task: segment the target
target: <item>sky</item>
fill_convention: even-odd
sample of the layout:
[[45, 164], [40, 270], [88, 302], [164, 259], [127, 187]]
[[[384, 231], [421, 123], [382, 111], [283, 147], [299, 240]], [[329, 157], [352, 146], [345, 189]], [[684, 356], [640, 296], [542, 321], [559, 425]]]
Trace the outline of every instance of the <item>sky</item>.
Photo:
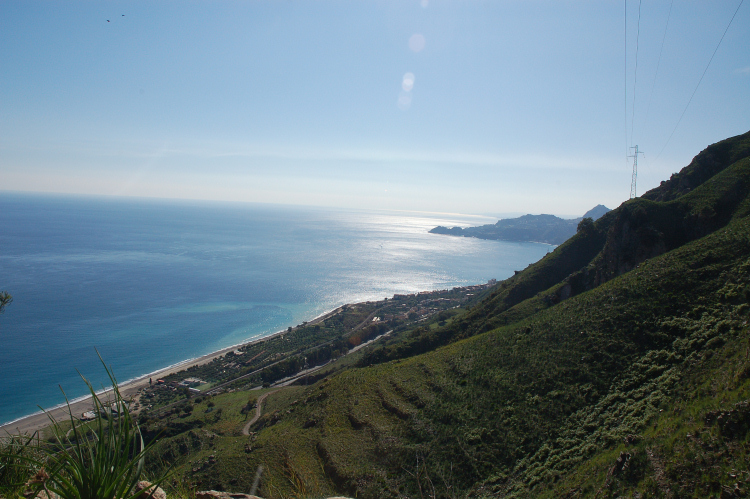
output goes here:
[[739, 0], [693, 1], [516, 0], [476, 1], [403, 0], [393, 1], [103, 1], [49, 2], [0, 0], [0, 190], [94, 195], [197, 199], [469, 214], [549, 213], [574, 217], [601, 203], [613, 209], [631, 196], [632, 146], [639, 145], [638, 195], [678, 171], [709, 144], [750, 130], [750, 3]]

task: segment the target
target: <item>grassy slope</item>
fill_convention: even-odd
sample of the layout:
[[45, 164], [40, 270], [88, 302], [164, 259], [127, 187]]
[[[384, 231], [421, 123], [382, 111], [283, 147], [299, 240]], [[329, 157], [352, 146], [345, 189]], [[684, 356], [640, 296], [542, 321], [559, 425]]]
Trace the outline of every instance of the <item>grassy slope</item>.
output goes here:
[[[601, 217], [590, 231], [579, 233], [548, 255], [519, 274], [499, 284], [484, 301], [448, 327], [417, 335], [395, 346], [385, 346], [369, 355], [366, 361], [376, 363], [426, 352], [442, 345], [518, 321], [553, 305], [570, 296], [580, 294], [632, 269], [642, 262], [724, 227], [733, 217], [744, 216], [750, 211], [750, 158], [741, 155], [750, 155], [750, 132], [743, 135], [714, 144], [699, 154], [685, 170], [687, 178], [701, 177], [706, 169], [717, 172], [711, 179], [696, 187], [685, 189], [686, 194], [664, 203], [646, 199], [634, 199]], [[661, 192], [660, 196], [671, 195], [671, 187], [685, 172], [673, 176], [672, 184], [662, 186], [647, 193]]]
[[[283, 473], [274, 470], [296, 469], [298, 480], [368, 497], [418, 495], [418, 485], [428, 489], [431, 482], [442, 496], [454, 491], [524, 496], [565, 476], [589, 458], [611, 466], [610, 456], [627, 434], [642, 432], [659, 418], [659, 409], [674, 407], [679, 397], [678, 382], [696, 370], [710, 370], [705, 353], [723, 346], [722, 355], [733, 356], [747, 341], [747, 294], [750, 281], [750, 224], [743, 218], [720, 232], [642, 265], [638, 270], [517, 324], [464, 340], [425, 355], [367, 368], [346, 371], [316, 386], [273, 425], [262, 431], [259, 439], [270, 452], [257, 455], [269, 465], [269, 481], [283, 483]], [[728, 405], [746, 395], [743, 377], [736, 396], [725, 399]]]
[[[227, 406], [222, 417], [206, 422], [203, 428], [164, 440], [163, 449], [181, 443], [192, 461], [184, 477], [203, 486], [246, 491], [259, 464], [265, 467], [261, 494], [268, 497], [311, 496], [337, 491], [367, 497], [492, 495], [513, 497], [616, 496], [638, 491], [643, 497], [664, 495], [704, 497], [732, 484], [731, 470], [746, 470], [746, 405], [733, 405], [748, 399], [748, 300], [750, 293], [750, 202], [747, 197], [750, 162], [740, 157], [750, 138], [748, 133], [698, 155], [691, 166], [700, 160], [715, 170], [713, 178], [699, 188], [675, 175], [659, 196], [631, 201], [598, 221], [594, 231], [576, 236], [529, 269], [500, 285], [480, 306], [443, 328], [418, 331], [374, 360], [397, 359], [363, 368], [350, 368], [312, 386], [288, 389], [269, 396], [269, 412], [254, 426], [257, 435], [238, 437], [244, 416], [239, 411], [248, 393], [221, 395], [216, 406]], [[573, 296], [556, 304], [555, 298], [566, 284], [574, 288]], [[195, 467], [196, 458], [214, 452], [213, 462]], [[688, 166], [685, 178], [693, 180], [706, 172]], [[189, 440], [214, 442], [199, 452]], [[732, 411], [718, 419], [718, 410]]]
[[750, 132], [723, 140], [706, 148], [697, 155], [688, 166], [672, 176], [669, 180], [662, 182], [660, 186], [645, 193], [642, 198], [657, 201], [670, 201], [689, 192], [719, 173], [728, 166], [745, 157], [750, 156]]

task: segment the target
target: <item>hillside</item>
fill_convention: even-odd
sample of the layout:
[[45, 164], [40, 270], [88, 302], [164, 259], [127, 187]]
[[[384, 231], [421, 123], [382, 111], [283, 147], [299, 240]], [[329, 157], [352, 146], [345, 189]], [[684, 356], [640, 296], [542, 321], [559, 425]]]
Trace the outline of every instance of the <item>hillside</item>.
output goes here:
[[494, 224], [466, 228], [456, 227], [449, 228], [441, 226], [431, 229], [429, 233], [468, 237], [474, 237], [482, 239], [524, 242], [539, 242], [556, 245], [561, 244], [575, 234], [579, 223], [585, 218], [596, 220], [611, 210], [602, 205], [597, 205], [581, 217], [574, 219], [563, 219], [553, 215], [525, 215], [517, 218], [500, 220]]
[[[262, 497], [313, 497], [336, 493], [370, 497], [742, 497], [750, 484], [750, 302], [750, 132], [709, 146], [669, 181], [586, 225], [546, 257], [491, 289], [477, 305], [460, 315], [437, 317], [395, 332], [371, 347], [329, 365], [315, 383], [253, 391], [237, 390], [191, 401], [191, 410], [170, 421], [150, 420], [148, 431], [171, 430], [157, 447], [164, 461], [176, 464], [185, 484], [221, 490], [249, 491], [258, 466], [263, 466]], [[248, 409], [263, 393], [269, 393], [260, 417], [243, 437]]]

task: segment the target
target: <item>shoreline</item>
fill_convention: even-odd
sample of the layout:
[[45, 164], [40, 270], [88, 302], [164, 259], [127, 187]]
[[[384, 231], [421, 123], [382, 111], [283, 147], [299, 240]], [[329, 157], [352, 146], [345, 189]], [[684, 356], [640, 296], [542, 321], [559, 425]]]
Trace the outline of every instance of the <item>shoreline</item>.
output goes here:
[[[71, 412], [74, 417], [79, 417], [83, 413], [93, 409], [91, 394], [71, 400], [68, 411], [68, 404], [59, 404], [50, 408], [22, 417], [0, 425], [0, 432], [8, 436], [23, 434], [28, 435], [50, 426], [50, 417], [59, 422], [70, 419]], [[118, 383], [121, 395], [126, 399], [135, 397], [140, 390], [149, 385], [149, 378], [158, 378], [183, 371], [193, 366], [203, 365], [236, 349], [266, 341], [289, 332], [288, 328], [274, 332], [261, 338], [253, 339], [217, 350], [196, 358], [188, 359], [155, 371]], [[304, 321], [299, 325], [291, 327], [291, 331], [321, 322], [335, 315], [349, 307], [362, 303], [371, 303], [371, 301], [345, 303], [308, 321]], [[405, 295], [394, 294], [392, 297], [373, 301], [378, 302], [395, 299], [400, 296], [416, 296], [451, 291], [451, 289], [439, 289], [441, 290], [422, 291]], [[476, 288], [485, 288], [493, 285], [498, 281], [491, 279], [485, 283], [453, 287], [452, 290], [470, 290]], [[106, 399], [113, 389], [110, 388], [96, 392], [98, 397]], [[372, 343], [373, 339], [366, 344]]]
[[[50, 416], [59, 422], [69, 419], [71, 413], [76, 416], [93, 409], [92, 396], [86, 395], [69, 401], [70, 412], [67, 404], [63, 403], [41, 411], [27, 415], [0, 425], [0, 433], [13, 435], [30, 434], [43, 429], [50, 425]], [[119, 384], [120, 392], [124, 398], [134, 397], [141, 388], [148, 386], [150, 378], [156, 378], [179, 372], [193, 366], [202, 365], [237, 349], [245, 346], [259, 343], [288, 332], [287, 328], [260, 338], [229, 346], [201, 356], [183, 361], [131, 379]], [[350, 304], [346, 304], [337, 307], [316, 317], [309, 321], [305, 321], [305, 325], [314, 325], [338, 313]], [[99, 397], [105, 398], [112, 393], [112, 387], [96, 392]], [[297, 329], [296, 325], [292, 330]]]

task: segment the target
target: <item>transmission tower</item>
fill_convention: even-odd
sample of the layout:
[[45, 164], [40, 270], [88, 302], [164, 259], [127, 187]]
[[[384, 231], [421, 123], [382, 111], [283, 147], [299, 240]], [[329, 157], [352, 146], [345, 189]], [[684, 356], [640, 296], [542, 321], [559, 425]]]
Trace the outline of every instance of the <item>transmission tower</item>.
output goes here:
[[635, 150], [633, 155], [628, 155], [628, 157], [633, 157], [634, 159], [632, 177], [630, 196], [630, 200], [636, 197], [636, 191], [637, 169], [637, 159], [639, 154], [645, 154], [638, 149], [638, 145], [630, 147]]

